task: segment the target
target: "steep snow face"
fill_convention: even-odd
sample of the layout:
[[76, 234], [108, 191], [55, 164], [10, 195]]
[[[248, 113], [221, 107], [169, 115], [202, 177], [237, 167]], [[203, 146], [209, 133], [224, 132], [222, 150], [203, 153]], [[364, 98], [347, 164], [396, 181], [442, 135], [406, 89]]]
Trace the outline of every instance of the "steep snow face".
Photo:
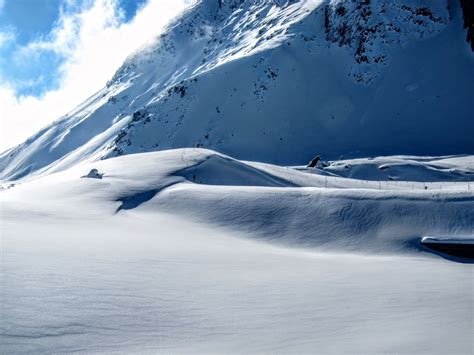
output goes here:
[[299, 165], [318, 153], [326, 157], [396, 154], [453, 154], [474, 152], [474, 143], [469, 132], [474, 131], [471, 105], [474, 89], [474, 57], [465, 38], [461, 9], [458, 2], [438, 1], [379, 0], [375, 1], [217, 1], [206, 0], [197, 3], [152, 44], [131, 56], [117, 72], [105, 88], [64, 118], [46, 128], [23, 144], [2, 154], [0, 158], [0, 179], [17, 179], [36, 173], [62, 170], [82, 160], [95, 160], [119, 155], [181, 147], [207, 147], [244, 159]]

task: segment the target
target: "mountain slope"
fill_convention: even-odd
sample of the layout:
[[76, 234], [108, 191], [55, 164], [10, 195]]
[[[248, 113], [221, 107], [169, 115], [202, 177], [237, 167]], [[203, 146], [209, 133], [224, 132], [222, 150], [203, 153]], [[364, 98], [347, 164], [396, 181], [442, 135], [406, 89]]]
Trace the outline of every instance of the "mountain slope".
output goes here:
[[471, 103], [474, 95], [474, 56], [466, 39], [461, 8], [458, 1], [387, 0], [369, 1], [217, 1], [205, 0], [197, 3], [152, 44], [131, 56], [117, 72], [106, 87], [69, 114], [44, 129], [21, 145], [0, 155], [0, 178], [13, 180], [41, 172], [62, 170], [84, 160], [95, 160], [126, 154], [189, 146], [210, 148], [244, 159], [290, 164], [302, 164], [318, 153], [326, 157], [396, 154], [428, 155], [474, 153], [474, 143], [469, 132], [474, 131]]

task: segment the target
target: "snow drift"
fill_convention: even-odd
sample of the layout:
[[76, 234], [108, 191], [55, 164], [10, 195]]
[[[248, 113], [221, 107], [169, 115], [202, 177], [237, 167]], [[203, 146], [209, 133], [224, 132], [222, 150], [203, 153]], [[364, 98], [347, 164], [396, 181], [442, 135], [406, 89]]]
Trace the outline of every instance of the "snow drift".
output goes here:
[[[118, 213], [138, 208], [145, 211], [158, 211], [185, 216], [189, 219], [247, 233], [251, 236], [285, 245], [325, 248], [335, 251], [357, 251], [363, 253], [411, 253], [420, 251], [420, 237], [430, 234], [460, 235], [472, 233], [474, 196], [469, 182], [410, 183], [402, 181], [373, 181], [306, 173], [298, 170], [260, 163], [242, 162], [215, 152], [196, 148], [124, 156], [80, 166], [70, 170], [26, 183], [4, 192], [3, 196], [7, 201], [10, 193], [18, 199], [32, 192], [39, 201], [61, 199], [65, 196], [77, 196], [83, 199], [91, 198], [90, 203], [101, 205], [106, 201], [110, 201], [106, 210]], [[100, 173], [101, 179], [76, 179], [91, 172]], [[35, 189], [48, 190], [48, 196], [44, 196]], [[38, 209], [46, 212], [47, 205]], [[102, 196], [98, 201], [94, 201], [95, 196]], [[459, 162], [467, 161], [459, 158]]]
[[[401, 353], [469, 353], [472, 349], [472, 265], [445, 260], [419, 244], [423, 235], [472, 235], [474, 195], [467, 182], [449, 181], [435, 183], [361, 180], [319, 174], [317, 168], [310, 171], [237, 160], [209, 150], [185, 149], [129, 155], [75, 166], [64, 171], [15, 184], [7, 183], [0, 192], [2, 252], [1, 266], [0, 353], [126, 352], [145, 353], [168, 352], [221, 352], [230, 353], [269, 352], [320, 352]], [[449, 163], [458, 170], [466, 171], [470, 160], [459, 156]], [[399, 156], [391, 161], [403, 162]]]

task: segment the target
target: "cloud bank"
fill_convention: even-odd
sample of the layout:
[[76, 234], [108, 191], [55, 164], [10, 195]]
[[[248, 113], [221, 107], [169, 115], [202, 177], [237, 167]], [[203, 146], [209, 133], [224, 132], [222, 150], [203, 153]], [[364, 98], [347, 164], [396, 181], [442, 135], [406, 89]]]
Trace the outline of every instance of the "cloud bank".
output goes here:
[[29, 96], [16, 96], [15, 87], [23, 84], [7, 82], [2, 79], [0, 83], [0, 152], [19, 143], [44, 126], [70, 111], [81, 102], [104, 86], [128, 55], [160, 33], [169, 21], [183, 11], [193, 1], [189, 0], [150, 0], [138, 10], [134, 18], [125, 23], [123, 11], [119, 8], [119, 0], [94, 0], [90, 5], [72, 13], [61, 12], [59, 19], [49, 34], [18, 49], [15, 55], [15, 60], [27, 63], [42, 54], [48, 52], [64, 58], [59, 67], [55, 78], [46, 78], [46, 80], [58, 80], [57, 89], [48, 91], [39, 97]]

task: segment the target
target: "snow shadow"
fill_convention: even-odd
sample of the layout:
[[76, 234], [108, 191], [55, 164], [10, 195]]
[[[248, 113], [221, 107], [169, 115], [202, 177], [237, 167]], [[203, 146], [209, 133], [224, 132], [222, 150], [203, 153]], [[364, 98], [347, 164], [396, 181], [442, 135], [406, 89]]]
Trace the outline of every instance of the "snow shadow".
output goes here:
[[150, 200], [162, 189], [154, 189], [152, 190], [146, 191], [129, 196], [123, 198], [119, 198], [117, 201], [123, 202], [122, 203], [118, 208], [116, 212], [118, 213], [119, 211], [124, 210], [128, 210], [133, 209]]

